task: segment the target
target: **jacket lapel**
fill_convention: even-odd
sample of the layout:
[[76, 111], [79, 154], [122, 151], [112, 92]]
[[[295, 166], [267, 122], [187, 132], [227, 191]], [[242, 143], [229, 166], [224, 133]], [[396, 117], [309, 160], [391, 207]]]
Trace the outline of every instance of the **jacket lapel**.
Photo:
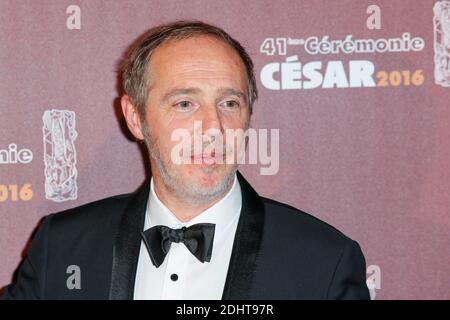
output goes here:
[[244, 300], [249, 298], [253, 276], [255, 271], [258, 254], [262, 239], [265, 215], [264, 206], [260, 197], [238, 171], [237, 175], [242, 191], [242, 207], [237, 228], [223, 294], [222, 300]]
[[145, 214], [150, 188], [150, 184], [147, 179], [142, 186], [136, 191], [130, 200], [130, 204], [123, 214], [121, 222], [118, 229], [114, 243], [110, 295], [110, 300], [132, 300], [134, 295], [134, 287], [141, 241], [141, 232], [144, 226]]
[[[222, 299], [227, 300], [241, 300], [248, 299], [250, 293], [253, 276], [255, 271], [258, 252], [261, 244], [263, 232], [265, 213], [263, 204], [260, 197], [239, 172], [236, 173], [241, 187], [242, 195], [242, 206], [235, 237]], [[134, 288], [141, 241], [141, 234], [144, 224], [146, 208], [151, 184], [146, 180], [143, 186], [138, 189], [130, 199], [130, 203], [123, 215], [114, 243], [110, 295], [110, 300], [132, 300], [134, 295]]]

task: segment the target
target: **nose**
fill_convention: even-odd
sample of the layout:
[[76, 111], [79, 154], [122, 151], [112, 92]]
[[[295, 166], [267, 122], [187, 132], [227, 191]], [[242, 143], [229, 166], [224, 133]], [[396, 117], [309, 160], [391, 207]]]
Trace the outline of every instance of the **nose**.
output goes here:
[[210, 129], [219, 130], [222, 134], [223, 130], [223, 127], [221, 115], [215, 106], [208, 106], [204, 108], [203, 108], [201, 116], [202, 125], [203, 130], [205, 131]]

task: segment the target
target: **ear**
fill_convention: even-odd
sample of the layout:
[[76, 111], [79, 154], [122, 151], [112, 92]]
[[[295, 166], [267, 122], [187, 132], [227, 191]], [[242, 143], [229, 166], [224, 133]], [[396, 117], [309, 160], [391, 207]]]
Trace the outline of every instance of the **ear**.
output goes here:
[[121, 106], [124, 117], [127, 123], [127, 125], [133, 136], [139, 140], [143, 140], [144, 138], [139, 115], [129, 96], [125, 95], [121, 97]]

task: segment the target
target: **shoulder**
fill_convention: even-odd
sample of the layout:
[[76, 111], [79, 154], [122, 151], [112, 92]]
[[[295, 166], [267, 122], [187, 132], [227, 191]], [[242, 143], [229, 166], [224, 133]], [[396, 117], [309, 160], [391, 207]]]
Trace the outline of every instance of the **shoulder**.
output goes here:
[[351, 239], [338, 229], [308, 213], [283, 203], [267, 198], [261, 197], [265, 210], [266, 228], [272, 232], [278, 234], [282, 234], [286, 240], [295, 241], [300, 241], [315, 246], [339, 249], [352, 244], [353, 240]]
[[102, 230], [109, 231], [112, 227], [116, 228], [119, 224], [122, 216], [129, 204], [130, 204], [135, 193], [121, 194], [98, 200], [79, 206], [62, 211], [50, 214], [44, 218], [44, 223], [48, 225], [53, 234], [62, 234], [69, 232], [75, 236], [81, 232], [85, 234], [93, 231], [98, 232]]

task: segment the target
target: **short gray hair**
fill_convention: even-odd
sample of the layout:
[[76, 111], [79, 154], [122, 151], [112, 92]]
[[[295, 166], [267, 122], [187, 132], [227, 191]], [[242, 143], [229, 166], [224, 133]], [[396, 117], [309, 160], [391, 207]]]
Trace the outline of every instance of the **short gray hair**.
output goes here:
[[248, 93], [247, 99], [251, 115], [253, 104], [258, 97], [254, 72], [254, 65], [249, 55], [241, 44], [220, 28], [200, 21], [177, 21], [155, 27], [149, 30], [142, 36], [138, 39], [128, 52], [121, 66], [122, 79], [125, 92], [132, 100], [142, 121], [145, 119], [146, 111], [146, 103], [148, 96], [149, 81], [148, 77], [149, 69], [149, 61], [153, 52], [162, 44], [172, 40], [179, 40], [201, 35], [212, 36], [224, 42], [232, 47], [240, 57], [244, 65], [246, 70]]

